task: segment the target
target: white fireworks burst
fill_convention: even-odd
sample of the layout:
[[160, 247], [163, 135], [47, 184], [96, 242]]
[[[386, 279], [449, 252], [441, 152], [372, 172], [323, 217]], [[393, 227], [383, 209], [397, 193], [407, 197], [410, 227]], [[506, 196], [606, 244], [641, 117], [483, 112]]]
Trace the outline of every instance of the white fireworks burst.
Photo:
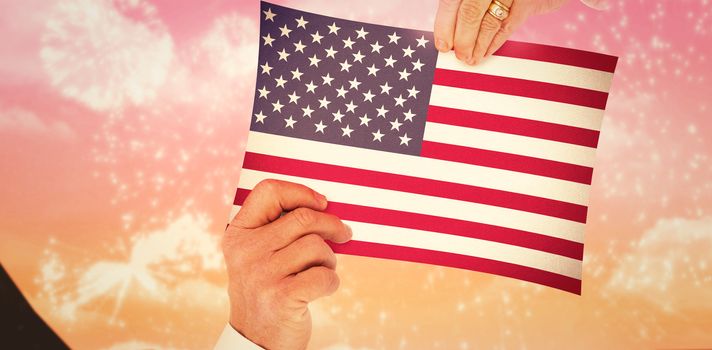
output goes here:
[[95, 261], [86, 266], [80, 266], [75, 269], [78, 273], [70, 274], [66, 273], [66, 264], [59, 258], [59, 254], [49, 249], [36, 282], [42, 287], [41, 296], [50, 296], [49, 301], [55, 311], [64, 321], [75, 321], [79, 309], [100, 298], [108, 298], [113, 300], [113, 308], [109, 322], [114, 323], [129, 292], [137, 290], [147, 291], [151, 297], [160, 301], [167, 294], [169, 284], [177, 280], [181, 274], [220, 269], [222, 265], [222, 258], [219, 251], [219, 236], [208, 233], [209, 221], [203, 216], [197, 217], [186, 215], [177, 219], [163, 229], [133, 236], [128, 257], [124, 260], [103, 260]]
[[173, 56], [173, 42], [165, 27], [155, 16], [155, 9], [144, 1], [138, 0], [67, 0], [58, 2], [47, 20], [40, 53], [44, 68], [50, 79], [51, 84], [65, 96], [80, 102], [95, 110], [111, 110], [120, 108], [126, 103], [143, 104], [155, 97], [156, 91], [165, 81]]

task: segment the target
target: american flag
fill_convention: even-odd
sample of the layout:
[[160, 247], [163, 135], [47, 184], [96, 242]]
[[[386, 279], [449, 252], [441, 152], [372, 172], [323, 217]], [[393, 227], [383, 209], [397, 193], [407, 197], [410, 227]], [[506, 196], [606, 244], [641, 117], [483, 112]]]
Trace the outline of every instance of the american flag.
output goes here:
[[245, 158], [234, 203], [233, 216], [251, 190], [261, 179], [272, 178], [304, 184], [326, 195], [330, 202], [327, 211], [340, 217], [354, 229], [353, 240], [343, 245], [331, 244], [336, 253], [427, 263], [485, 272], [520, 279], [580, 294], [584, 235], [588, 199], [600, 127], [617, 58], [596, 53], [510, 41], [487, 61], [473, 68], [457, 61], [453, 53], [441, 54], [434, 49], [433, 33], [337, 19], [262, 2], [258, 71], [252, 117]]

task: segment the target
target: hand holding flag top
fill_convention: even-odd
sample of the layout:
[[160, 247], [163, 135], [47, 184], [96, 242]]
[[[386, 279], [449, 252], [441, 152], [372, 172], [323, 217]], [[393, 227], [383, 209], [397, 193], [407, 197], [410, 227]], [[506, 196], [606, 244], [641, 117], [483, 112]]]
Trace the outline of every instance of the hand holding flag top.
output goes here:
[[435, 28], [434, 32], [436, 48], [443, 53], [454, 49], [457, 58], [466, 63], [472, 65], [480, 63], [482, 59], [491, 55], [501, 47], [516, 29], [531, 15], [542, 14], [557, 9], [569, 0], [439, 0], [439, 5], [435, 21]]

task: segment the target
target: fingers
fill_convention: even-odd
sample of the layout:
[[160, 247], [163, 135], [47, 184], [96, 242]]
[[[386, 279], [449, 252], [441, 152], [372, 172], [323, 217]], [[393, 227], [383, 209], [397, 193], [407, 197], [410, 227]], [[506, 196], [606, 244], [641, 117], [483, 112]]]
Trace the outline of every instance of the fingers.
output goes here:
[[447, 52], [452, 48], [456, 23], [457, 14], [461, 0], [440, 0], [435, 20], [434, 35], [436, 48], [441, 52]]
[[338, 288], [340, 281], [334, 270], [323, 266], [314, 266], [289, 278], [286, 282], [286, 292], [291, 296], [302, 302], [310, 302], [320, 297], [333, 294]]
[[285, 211], [289, 211], [299, 207], [309, 208], [320, 211], [325, 209], [327, 205], [327, 201], [324, 196], [303, 185], [283, 181], [267, 179], [257, 184], [245, 200], [244, 205], [230, 224], [245, 229], [257, 228], [273, 221], [279, 217]]
[[454, 49], [457, 58], [469, 64], [473, 64], [473, 53], [483, 17], [490, 3], [490, 0], [463, 0], [458, 10], [457, 17], [454, 40]]
[[510, 14], [501, 24], [499, 29], [492, 39], [492, 40], [487, 49], [485, 55], [486, 57], [491, 55], [499, 49], [519, 26], [525, 21], [528, 16], [528, 11], [518, 2], [514, 2], [510, 8]]
[[[503, 23], [498, 19], [488, 12], [486, 12], [482, 20], [478, 37], [473, 53], [472, 63], [475, 64], [479, 63], [485, 56], [495, 36], [500, 30]], [[513, 0], [500, 0], [498, 1], [509, 8], [512, 4]]]
[[291, 244], [275, 253], [272, 257], [272, 263], [279, 268], [278, 275], [283, 277], [299, 273], [315, 266], [323, 266], [332, 269], [336, 269], [336, 257], [333, 251], [319, 235], [313, 234], [309, 234], [299, 238]]
[[351, 239], [352, 235], [351, 228], [334, 215], [320, 212], [306, 208], [297, 208], [279, 219], [270, 224], [265, 226], [264, 229], [273, 235], [270, 239], [270, 245], [275, 251], [287, 246], [301, 237], [310, 234], [314, 234], [325, 240], [329, 240], [338, 243], [342, 243]]

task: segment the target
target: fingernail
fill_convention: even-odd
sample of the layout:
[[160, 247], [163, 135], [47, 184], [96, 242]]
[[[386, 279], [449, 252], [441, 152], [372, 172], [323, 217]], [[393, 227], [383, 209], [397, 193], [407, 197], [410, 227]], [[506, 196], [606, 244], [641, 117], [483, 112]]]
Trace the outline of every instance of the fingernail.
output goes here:
[[445, 41], [441, 39], [437, 39], [436, 42], [436, 46], [438, 50], [443, 51], [443, 52], [449, 50]]
[[474, 57], [467, 59], [467, 64], [471, 65], [475, 65], [477, 62], [477, 61]]
[[327, 198], [323, 195], [318, 193], [315, 193], [315, 197], [322, 207], [326, 207], [328, 203], [328, 202]]
[[345, 227], [346, 227], [348, 232], [349, 232], [349, 235], [348, 240], [350, 240], [353, 236], [353, 231], [350, 225], [344, 223]]

